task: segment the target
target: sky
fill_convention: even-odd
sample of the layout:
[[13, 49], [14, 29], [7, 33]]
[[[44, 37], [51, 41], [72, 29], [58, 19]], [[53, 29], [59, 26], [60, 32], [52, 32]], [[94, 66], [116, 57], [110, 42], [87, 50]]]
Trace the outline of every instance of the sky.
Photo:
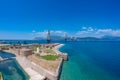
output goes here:
[[118, 0], [0, 0], [0, 39], [33, 39], [34, 37], [45, 36], [47, 30], [51, 30], [51, 33], [55, 35], [60, 35], [64, 36], [65, 33], [70, 36], [89, 37], [98, 37], [107, 36], [120, 36], [120, 1]]

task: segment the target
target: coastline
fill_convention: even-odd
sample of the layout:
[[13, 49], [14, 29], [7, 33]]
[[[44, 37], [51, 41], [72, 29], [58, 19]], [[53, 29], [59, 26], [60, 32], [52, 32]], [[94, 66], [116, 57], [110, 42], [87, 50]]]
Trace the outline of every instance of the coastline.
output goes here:
[[[59, 57], [60, 55], [60, 60], [58, 61], [60, 61], [58, 66], [55, 72], [52, 72], [45, 69], [40, 66], [39, 66], [33, 62], [32, 62], [28, 60], [27, 59], [27, 58], [17, 55], [16, 54], [16, 53], [14, 50], [13, 52], [9, 51], [5, 51], [5, 52], [9, 52], [15, 54], [16, 56], [16, 59], [17, 61], [23, 69], [30, 77], [31, 78], [32, 78], [36, 75], [33, 76], [32, 72], [33, 73], [37, 73], [37, 76], [38, 74], [41, 78], [41, 80], [42, 80], [46, 79], [44, 78], [47, 77], [51, 80], [59, 80], [61, 73], [63, 64], [63, 60], [64, 62], [65, 60], [64, 56], [67, 56], [65, 54], [67, 53], [63, 53], [59, 51], [59, 47], [60, 48], [64, 46], [64, 44], [59, 44], [58, 42], [58, 46], [57, 44], [53, 49], [57, 54]], [[35, 79], [31, 79], [29, 80], [33, 80]]]
[[[63, 63], [64, 59], [62, 58], [60, 58], [60, 62], [58, 67], [56, 71], [56, 75], [58, 80], [59, 80], [62, 70]], [[64, 46], [64, 44], [57, 44], [59, 45], [55, 46], [53, 50], [59, 55], [59, 54], [63, 54], [63, 53], [59, 51], [59, 47], [60, 48]]]
[[[31, 62], [25, 57], [17, 55], [16, 52], [12, 52], [10, 51], [4, 50], [4, 52], [9, 52], [7, 53], [15, 54], [17, 56], [15, 58], [18, 63], [23, 70], [28, 74], [29, 78], [29, 80], [35, 80], [33, 79], [38, 80], [45, 80], [46, 77], [45, 76], [40, 74], [38, 71], [33, 69], [34, 66], [36, 66], [31, 63], [33, 62]], [[41, 68], [41, 67], [40, 66], [40, 68]], [[43, 68], [43, 70], [44, 70], [44, 69]]]
[[63, 62], [68, 60], [68, 54], [66, 53], [64, 53], [58, 50], [66, 44], [57, 44], [59, 45], [55, 46], [53, 50], [61, 57], [59, 65], [56, 71], [58, 79], [59, 80], [60, 79], [61, 71], [62, 73]]
[[60, 51], [58, 50], [66, 44], [59, 44], [52, 49], [58, 54], [64, 54]]
[[55, 45], [55, 49], [59, 51], [59, 48], [63, 47], [65, 44], [60, 44], [56, 46]]

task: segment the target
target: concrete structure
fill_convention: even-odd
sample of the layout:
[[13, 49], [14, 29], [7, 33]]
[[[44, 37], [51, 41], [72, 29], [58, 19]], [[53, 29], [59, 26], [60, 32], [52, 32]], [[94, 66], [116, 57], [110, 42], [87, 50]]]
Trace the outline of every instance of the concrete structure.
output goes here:
[[68, 54], [66, 53], [60, 53], [62, 54], [57, 54], [62, 58], [63, 58], [64, 61], [67, 61], [68, 59]]
[[35, 53], [30, 49], [22, 48], [18, 49], [14, 48], [10, 48], [9, 50], [2, 50], [5, 52], [14, 53], [16, 56], [21, 55], [26, 57]]
[[20, 49], [20, 55], [27, 57], [28, 56], [34, 54], [32, 50], [31, 49], [27, 49], [23, 48], [24, 49]]
[[25, 70], [28, 74], [30, 77], [31, 75], [30, 80], [45, 80], [45, 77], [41, 75], [37, 72], [30, 68], [26, 68]]
[[[23, 56], [17, 56], [16, 59], [21, 66], [28, 74], [30, 76], [30, 80], [45, 80], [45, 76], [44, 75], [42, 75], [38, 72], [39, 71], [39, 67], [36, 67], [36, 65], [33, 64], [32, 62], [29, 61], [26, 57]], [[42, 73], [42, 70], [41, 73]], [[36, 68], [34, 69], [34, 68]], [[36, 69], [36, 70], [35, 70]]]
[[[58, 67], [56, 71], [54, 72], [49, 71], [38, 65], [33, 62], [32, 62], [26, 58], [28, 56], [33, 54], [33, 51], [31, 49], [23, 48], [22, 47], [17, 49], [11, 49], [8, 51], [17, 55], [17, 57], [16, 58], [19, 63], [24, 69], [28, 74], [32, 76], [32, 73], [29, 74], [29, 70], [31, 73], [33, 71], [34, 73], [34, 70], [36, 75], [36, 71], [38, 75], [41, 75], [46, 77], [51, 80], [59, 80], [60, 75], [61, 73], [63, 62], [64, 60], [68, 60], [68, 55], [65, 53], [60, 52], [58, 49], [64, 45], [62, 44], [41, 44], [39, 45], [29, 45], [32, 46], [38, 46], [39, 47], [40, 46], [44, 48], [51, 48], [52, 46], [52, 49], [58, 54], [55, 54], [61, 57], [60, 60], [60, 62]], [[33, 79], [35, 75], [34, 74], [33, 78], [30, 79], [33, 80], [35, 79]], [[20, 52], [20, 56], [19, 54]], [[38, 51], [39, 53], [39, 50]]]
[[[51, 80], [58, 80], [59, 76], [61, 71], [60, 70], [62, 69], [60, 69], [62, 66], [61, 62], [60, 65], [59, 63], [60, 67], [59, 66], [55, 73], [49, 71], [36, 64], [35, 63], [30, 61], [25, 57], [22, 56], [20, 57], [21, 56], [17, 57], [16, 58], [19, 63], [23, 68], [26, 72], [27, 67], [28, 68], [32, 68], [31, 69], [37, 72], [43, 76], [44, 76], [50, 79]], [[62, 63], [62, 58], [61, 61]]]
[[37, 49], [36, 53], [40, 53], [40, 50], [38, 46]]

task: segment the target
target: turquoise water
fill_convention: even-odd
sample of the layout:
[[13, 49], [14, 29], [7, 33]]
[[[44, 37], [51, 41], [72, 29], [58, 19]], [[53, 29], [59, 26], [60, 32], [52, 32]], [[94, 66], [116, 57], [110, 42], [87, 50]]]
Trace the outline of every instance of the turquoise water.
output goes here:
[[102, 42], [98, 41], [94, 42], [84, 42], [80, 41], [82, 42], [67, 42], [65, 46], [59, 49], [61, 50], [59, 51], [66, 52], [69, 54], [69, 61], [64, 62], [63, 69], [61, 75], [60, 80], [120, 80], [120, 42], [106, 42], [108, 41]]
[[17, 61], [13, 59], [8, 59], [10, 60], [7, 60], [0, 62], [0, 72], [2, 72], [4, 80], [29, 80], [29, 77], [23, 70], [17, 62]]
[[[20, 66], [15, 59], [7, 59], [9, 60], [0, 61], [0, 72], [2, 72], [4, 80], [29, 80], [29, 76], [25, 73], [27, 72], [24, 72], [24, 71]], [[4, 52], [0, 52], [0, 56], [3, 58], [8, 58], [15, 57], [15, 55], [10, 53]]]
[[16, 57], [15, 55], [7, 52], [0, 52], [0, 56], [3, 58], [7, 58]]

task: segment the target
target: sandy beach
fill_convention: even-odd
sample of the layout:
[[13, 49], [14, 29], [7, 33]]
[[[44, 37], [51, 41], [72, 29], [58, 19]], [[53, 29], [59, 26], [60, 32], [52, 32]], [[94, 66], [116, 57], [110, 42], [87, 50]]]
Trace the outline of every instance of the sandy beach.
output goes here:
[[59, 54], [63, 53], [59, 51], [59, 48], [63, 47], [65, 44], [60, 44], [56, 46], [52, 49], [58, 54]]

